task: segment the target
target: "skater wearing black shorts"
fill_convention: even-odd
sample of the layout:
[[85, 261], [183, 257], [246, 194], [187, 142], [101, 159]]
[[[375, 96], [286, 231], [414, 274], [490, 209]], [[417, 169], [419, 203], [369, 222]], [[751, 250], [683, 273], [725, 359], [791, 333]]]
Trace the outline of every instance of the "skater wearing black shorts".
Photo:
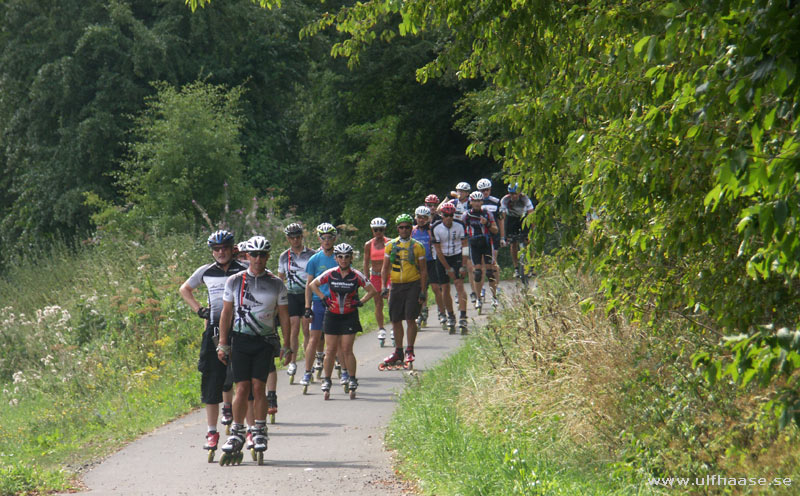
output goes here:
[[[347, 388], [351, 393], [351, 398], [354, 398], [358, 382], [356, 378], [356, 359], [353, 353], [353, 345], [356, 333], [362, 330], [357, 309], [378, 293], [364, 274], [352, 268], [353, 248], [347, 242], [334, 246], [334, 255], [338, 266], [327, 270], [310, 283], [310, 290], [323, 300], [326, 309], [322, 325], [327, 349], [323, 364], [323, 378], [322, 389], [327, 395], [331, 387], [331, 376], [336, 355], [340, 357], [349, 374]], [[328, 284], [331, 296], [325, 296], [319, 288], [324, 284]], [[365, 288], [366, 296], [359, 300], [358, 293], [359, 288]]]
[[248, 241], [247, 248], [250, 265], [248, 269], [228, 278], [225, 285], [222, 314], [220, 325], [220, 343], [217, 348], [219, 360], [224, 363], [231, 362], [236, 386], [236, 394], [233, 406], [234, 421], [231, 435], [221, 449], [227, 454], [236, 454], [242, 450], [245, 435], [244, 424], [248, 396], [252, 393], [254, 400], [255, 426], [252, 433], [253, 447], [258, 453], [266, 450], [266, 422], [267, 408], [266, 385], [268, 375], [275, 370], [274, 356], [283, 356], [287, 362], [291, 355], [280, 349], [279, 339], [275, 325], [277, 315], [285, 342], [289, 342], [290, 325], [286, 287], [282, 281], [266, 269], [270, 246], [269, 242], [261, 236], [255, 236]]
[[[222, 299], [225, 282], [228, 277], [245, 269], [244, 265], [233, 258], [234, 235], [226, 230], [220, 230], [211, 234], [206, 240], [215, 262], [201, 266], [180, 286], [179, 293], [195, 314], [205, 320], [205, 330], [202, 336], [198, 369], [201, 373], [201, 401], [205, 404], [208, 428], [206, 438], [206, 449], [212, 450], [216, 448], [219, 437], [217, 426], [219, 414], [219, 403], [223, 402], [223, 424], [226, 417], [231, 418], [232, 387], [233, 381], [232, 371], [217, 359], [215, 350], [219, 336], [219, 325], [223, 304]], [[202, 307], [193, 294], [200, 285], [206, 285], [208, 293], [207, 307]]]
[[[480, 295], [483, 284], [482, 277], [482, 270], [485, 266], [487, 271], [492, 270], [494, 265], [491, 238], [498, 230], [494, 217], [483, 205], [483, 194], [477, 190], [470, 194], [470, 209], [463, 214], [462, 221], [465, 225], [469, 246], [470, 255], [474, 269], [473, 276], [475, 294]], [[480, 313], [482, 302], [479, 296], [475, 301], [475, 308]]]
[[519, 238], [528, 239], [530, 229], [523, 226], [523, 219], [533, 212], [538, 202], [521, 193], [519, 183], [508, 184], [508, 194], [501, 199], [500, 207], [500, 211], [504, 216], [504, 221], [501, 225], [501, 246], [509, 245], [513, 265], [515, 269], [515, 277], [519, 277], [518, 270], [518, 262]]
[[461, 221], [455, 219], [455, 207], [449, 203], [441, 206], [442, 220], [434, 224], [432, 228], [432, 244], [437, 254], [437, 271], [440, 279], [444, 304], [448, 313], [447, 327], [453, 333], [455, 329], [455, 319], [453, 303], [450, 293], [450, 281], [454, 283], [458, 295], [459, 315], [459, 326], [464, 333], [467, 329], [466, 294], [464, 287], [463, 277], [469, 267], [469, 248], [467, 244], [465, 226]]

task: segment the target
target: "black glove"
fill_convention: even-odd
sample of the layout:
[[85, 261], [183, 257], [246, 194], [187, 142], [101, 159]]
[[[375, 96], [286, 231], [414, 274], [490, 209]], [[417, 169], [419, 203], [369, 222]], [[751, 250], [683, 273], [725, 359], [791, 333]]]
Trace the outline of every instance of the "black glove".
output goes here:
[[306, 318], [312, 318], [313, 314], [312, 310], [310, 307], [306, 307], [303, 316]]
[[322, 304], [325, 309], [329, 309], [329, 305], [327, 301], [327, 299], [323, 299], [322, 301], [321, 299]]
[[363, 307], [364, 305], [364, 304], [359, 298], [357, 301], [356, 299], [355, 307], [358, 308]]
[[388, 288], [384, 288], [381, 292], [381, 296], [384, 297], [388, 296], [389, 294], [389, 290]]
[[202, 306], [197, 310], [196, 314], [201, 318], [207, 320], [210, 318], [210, 309]]

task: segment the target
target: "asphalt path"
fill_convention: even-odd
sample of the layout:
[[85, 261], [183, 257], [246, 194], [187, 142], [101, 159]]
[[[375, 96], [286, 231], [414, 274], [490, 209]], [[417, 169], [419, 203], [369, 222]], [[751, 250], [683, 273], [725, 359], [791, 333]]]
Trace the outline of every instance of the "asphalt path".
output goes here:
[[[206, 425], [204, 408], [171, 422], [131, 443], [87, 471], [82, 478], [88, 495], [184, 495], [259, 494], [326, 495], [333, 494], [370, 495], [397, 495], [413, 493], [413, 487], [397, 478], [393, 472], [391, 454], [383, 447], [384, 433], [406, 381], [408, 371], [378, 371], [378, 363], [392, 351], [388, 339], [384, 348], [380, 348], [375, 331], [358, 336], [354, 348], [358, 363], [359, 386], [356, 399], [351, 401], [335, 378], [330, 400], [324, 401], [317, 379], [304, 396], [299, 384], [290, 385], [285, 370], [279, 370], [278, 396], [279, 408], [275, 424], [268, 424], [269, 442], [263, 465], [259, 467], [247, 452], [241, 465], [224, 467], [207, 461], [207, 453], [203, 448]], [[422, 373], [458, 347], [464, 338], [459, 335], [451, 335], [437, 325], [434, 306], [429, 325], [418, 333], [415, 349], [414, 373]], [[471, 329], [486, 320], [469, 309]], [[223, 431], [220, 441], [220, 447], [226, 438]], [[221, 450], [217, 450], [216, 461], [222, 455]]]

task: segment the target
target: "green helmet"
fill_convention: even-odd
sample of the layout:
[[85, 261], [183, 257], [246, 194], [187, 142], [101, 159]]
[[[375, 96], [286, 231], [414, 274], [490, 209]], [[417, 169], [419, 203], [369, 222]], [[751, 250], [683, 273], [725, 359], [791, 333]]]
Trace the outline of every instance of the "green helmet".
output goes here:
[[412, 216], [406, 213], [405, 213], [398, 215], [395, 222], [397, 226], [401, 223], [406, 223], [413, 224], [413, 220]]

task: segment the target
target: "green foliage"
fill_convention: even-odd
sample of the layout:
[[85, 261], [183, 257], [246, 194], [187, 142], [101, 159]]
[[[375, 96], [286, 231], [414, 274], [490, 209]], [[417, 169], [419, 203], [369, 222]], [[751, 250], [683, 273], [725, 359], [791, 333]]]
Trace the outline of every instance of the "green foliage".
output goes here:
[[226, 186], [230, 188], [234, 208], [242, 207], [246, 198], [251, 196], [245, 187], [242, 172], [240, 133], [242, 126], [240, 101], [243, 90], [240, 86], [229, 89], [196, 81], [178, 90], [165, 83], [156, 83], [157, 95], [147, 99], [147, 109], [135, 120], [134, 141], [128, 144], [129, 156], [117, 177], [127, 200], [134, 204], [133, 215], [142, 218], [191, 218], [198, 215], [192, 205], [193, 201], [200, 202], [212, 217], [218, 217], [226, 205]]
[[[800, 157], [797, 74], [800, 6], [794, 2], [753, 1], [684, 3], [666, 0], [639, 2], [524, 2], [455, 0], [433, 4], [422, 0], [384, 2], [376, 0], [344, 7], [335, 15], [325, 15], [303, 32], [311, 35], [332, 26], [347, 35], [331, 51], [357, 64], [376, 40], [446, 29], [450, 35], [434, 60], [418, 67], [417, 80], [451, 76], [482, 79], [488, 85], [463, 99], [461, 124], [474, 140], [469, 151], [502, 159], [505, 174], [519, 180], [527, 192], [535, 191], [540, 200], [535, 219], [538, 246], [558, 222], [563, 228], [564, 240], [582, 242], [585, 249], [579, 262], [603, 275], [609, 310], [622, 310], [640, 318], [647, 314], [652, 322], [669, 313], [679, 313], [694, 323], [693, 334], [710, 327], [732, 335], [744, 333], [763, 360], [736, 362], [746, 368], [758, 366], [767, 383], [788, 379], [787, 389], [798, 389], [794, 360], [780, 360], [780, 351], [769, 352], [771, 336], [758, 326], [797, 328], [800, 317], [800, 242], [798, 165]], [[583, 215], [600, 212], [601, 219], [583, 236]], [[792, 408], [797, 400], [779, 395], [779, 403]]]

